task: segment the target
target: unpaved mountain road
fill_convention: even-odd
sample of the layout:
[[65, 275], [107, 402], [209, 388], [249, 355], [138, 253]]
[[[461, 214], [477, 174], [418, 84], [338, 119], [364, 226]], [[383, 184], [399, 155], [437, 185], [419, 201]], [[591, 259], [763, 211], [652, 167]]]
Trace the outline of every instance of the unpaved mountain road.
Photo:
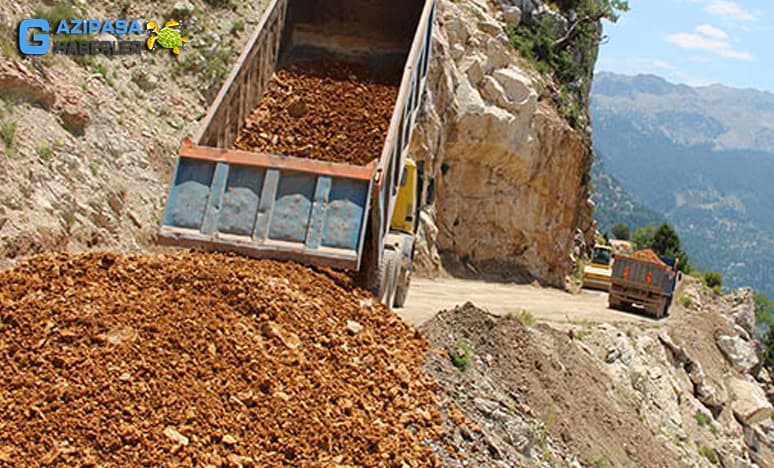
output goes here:
[[413, 326], [419, 326], [431, 318], [439, 311], [453, 308], [469, 301], [477, 306], [497, 315], [502, 315], [526, 310], [540, 322], [547, 322], [555, 324], [569, 324], [581, 322], [637, 323], [645, 325], [661, 323], [645, 316], [609, 309], [607, 305], [608, 296], [606, 292], [584, 290], [579, 294], [572, 294], [556, 289], [538, 287], [531, 285], [499, 283], [451, 278], [430, 279], [413, 277], [407, 302], [404, 308], [396, 309], [398, 315]]

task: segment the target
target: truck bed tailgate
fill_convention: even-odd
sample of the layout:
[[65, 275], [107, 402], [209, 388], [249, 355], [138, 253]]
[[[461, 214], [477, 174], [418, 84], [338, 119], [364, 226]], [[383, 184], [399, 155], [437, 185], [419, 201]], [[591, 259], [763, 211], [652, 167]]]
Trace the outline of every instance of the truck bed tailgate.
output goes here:
[[293, 260], [301, 262], [350, 269], [358, 269], [360, 246], [364, 235], [374, 166], [354, 166], [264, 154], [195, 146], [186, 140], [181, 148], [159, 236], [162, 243], [236, 252], [255, 257]]

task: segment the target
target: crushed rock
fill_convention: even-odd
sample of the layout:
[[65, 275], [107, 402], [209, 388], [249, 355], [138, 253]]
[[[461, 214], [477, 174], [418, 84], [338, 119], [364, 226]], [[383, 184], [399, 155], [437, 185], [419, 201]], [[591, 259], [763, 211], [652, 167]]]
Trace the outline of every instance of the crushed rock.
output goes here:
[[380, 157], [397, 96], [399, 73], [390, 72], [376, 75], [365, 65], [333, 61], [293, 63], [275, 74], [263, 98], [238, 136], [235, 145], [238, 149], [250, 151], [264, 151], [311, 159], [364, 165]]
[[[73, 256], [61, 254], [36, 257], [0, 274], [0, 366], [4, 371], [0, 387], [0, 459], [11, 459], [20, 466], [34, 466], [46, 460], [71, 467], [87, 460], [100, 465], [131, 466], [221, 465], [306, 466], [331, 463], [372, 466], [434, 466], [436, 461], [427, 442], [442, 434], [441, 417], [433, 392], [436, 384], [420, 368], [428, 343], [379, 303], [365, 309], [360, 306], [367, 293], [310, 268], [291, 263], [253, 260], [219, 254], [187, 253], [151, 257], [93, 253]], [[358, 334], [348, 332], [348, 320], [364, 325]]]

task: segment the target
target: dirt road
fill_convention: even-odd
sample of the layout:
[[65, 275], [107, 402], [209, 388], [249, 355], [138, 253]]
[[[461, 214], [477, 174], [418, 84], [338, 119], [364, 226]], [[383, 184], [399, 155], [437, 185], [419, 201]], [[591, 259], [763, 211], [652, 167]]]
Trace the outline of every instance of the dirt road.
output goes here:
[[574, 295], [560, 290], [529, 285], [494, 283], [451, 278], [431, 279], [414, 277], [412, 281], [407, 303], [405, 307], [397, 310], [398, 315], [415, 327], [428, 320], [438, 311], [455, 307], [469, 301], [482, 308], [496, 314], [516, 313], [525, 309], [539, 321], [557, 324], [579, 322], [621, 322], [655, 324], [659, 322], [640, 315], [612, 310], [607, 307], [607, 292], [583, 290], [582, 294]]

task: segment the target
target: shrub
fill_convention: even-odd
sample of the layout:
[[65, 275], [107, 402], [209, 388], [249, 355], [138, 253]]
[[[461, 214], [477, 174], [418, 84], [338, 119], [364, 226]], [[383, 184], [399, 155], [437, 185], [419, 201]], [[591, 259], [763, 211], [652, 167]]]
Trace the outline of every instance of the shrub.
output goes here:
[[719, 459], [717, 453], [714, 449], [704, 446], [699, 443], [698, 446], [698, 450], [699, 454], [706, 458], [711, 464], [716, 465], [719, 463]]
[[683, 307], [686, 308], [693, 308], [694, 304], [694, 303], [691, 297], [686, 295], [681, 295], [678, 299], [678, 304]]
[[514, 317], [521, 323], [526, 326], [532, 326], [536, 323], [536, 319], [532, 314], [525, 310], [520, 310]]
[[714, 290], [716, 288], [722, 288], [722, 276], [720, 273], [713, 271], [706, 271], [703, 276], [704, 283], [710, 288]]
[[700, 411], [696, 411], [695, 415], [694, 416], [697, 423], [700, 427], [708, 426], [711, 422], [711, 418], [704, 413]]
[[459, 340], [449, 354], [452, 362], [455, 367], [461, 371], [465, 371], [470, 364], [473, 356], [473, 351], [470, 343], [464, 340]]
[[16, 129], [17, 127], [16, 122], [4, 121], [0, 121], [0, 139], [2, 139], [3, 143], [6, 152], [10, 157], [13, 153], [16, 136]]
[[767, 333], [761, 338], [760, 343], [762, 348], [764, 365], [770, 368], [774, 367], [774, 325], [769, 325]]
[[35, 10], [35, 16], [47, 20], [52, 28], [56, 28], [58, 23], [62, 20], [69, 20], [79, 18], [83, 16], [81, 13], [76, 10], [69, 4], [62, 2], [57, 2], [46, 8], [39, 8]]
[[234, 34], [241, 32], [243, 32], [245, 28], [245, 25], [243, 20], [239, 19], [240, 20], [237, 20], [232, 24], [231, 33]]
[[237, 7], [237, 3], [233, 0], [205, 0], [205, 2], [211, 6], [218, 8], [225, 8], [234, 9]]
[[41, 141], [38, 146], [37, 151], [38, 155], [44, 160], [49, 159], [53, 154], [53, 150], [47, 141]]

